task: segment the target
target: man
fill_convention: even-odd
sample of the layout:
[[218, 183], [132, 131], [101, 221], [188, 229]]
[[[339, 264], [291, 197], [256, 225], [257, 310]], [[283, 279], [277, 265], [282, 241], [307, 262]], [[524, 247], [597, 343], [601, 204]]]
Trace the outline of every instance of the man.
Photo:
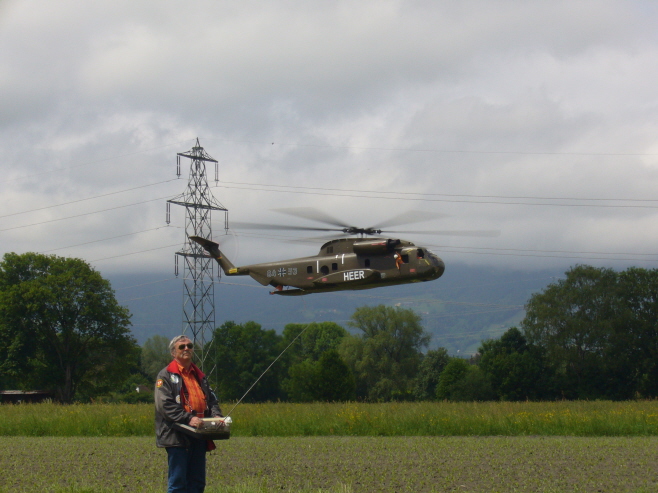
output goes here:
[[192, 361], [194, 345], [187, 336], [181, 335], [173, 338], [168, 346], [174, 360], [159, 373], [156, 380], [155, 397], [155, 425], [157, 446], [166, 448], [168, 456], [168, 493], [203, 493], [205, 486], [206, 464], [206, 451], [215, 449], [214, 443], [210, 440], [196, 438], [181, 431], [175, 427], [174, 423], [198, 427], [203, 417], [222, 416], [216, 397], [210, 388], [206, 377]]

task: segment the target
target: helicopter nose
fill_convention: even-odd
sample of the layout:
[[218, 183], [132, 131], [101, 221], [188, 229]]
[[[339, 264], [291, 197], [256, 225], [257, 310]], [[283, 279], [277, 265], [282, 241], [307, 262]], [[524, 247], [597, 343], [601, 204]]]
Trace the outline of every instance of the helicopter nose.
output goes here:
[[437, 262], [435, 267], [434, 269], [436, 274], [436, 278], [438, 278], [442, 276], [445, 270], [445, 265], [443, 261], [439, 258], [437, 257], [438, 262]]

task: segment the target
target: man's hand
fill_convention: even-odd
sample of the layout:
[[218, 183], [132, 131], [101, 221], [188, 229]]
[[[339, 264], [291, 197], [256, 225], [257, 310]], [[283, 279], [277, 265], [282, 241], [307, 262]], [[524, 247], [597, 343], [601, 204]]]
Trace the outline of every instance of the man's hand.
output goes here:
[[196, 417], [192, 417], [190, 421], [189, 420], [189, 425], [195, 428], [197, 428], [202, 422], [202, 420], [200, 418]]

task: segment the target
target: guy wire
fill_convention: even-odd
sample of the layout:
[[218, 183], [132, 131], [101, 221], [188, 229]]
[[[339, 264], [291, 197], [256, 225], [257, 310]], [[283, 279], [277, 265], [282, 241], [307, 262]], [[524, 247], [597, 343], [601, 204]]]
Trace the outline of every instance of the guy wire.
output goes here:
[[[237, 402], [233, 407], [226, 415], [225, 417], [229, 417], [234, 410], [242, 401], [246, 396], [260, 380], [278, 360], [294, 343], [301, 335], [305, 332], [312, 322], [309, 322], [289, 344], [272, 362], [265, 370], [248, 389], [244, 394]], [[304, 299], [302, 299], [302, 303], [306, 304]]]

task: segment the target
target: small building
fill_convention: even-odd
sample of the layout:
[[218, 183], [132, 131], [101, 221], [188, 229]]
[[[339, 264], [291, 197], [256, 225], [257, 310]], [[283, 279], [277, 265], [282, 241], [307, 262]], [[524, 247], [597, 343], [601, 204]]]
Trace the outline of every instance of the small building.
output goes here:
[[6, 404], [10, 403], [14, 404], [23, 403], [38, 403], [53, 398], [52, 392], [40, 390], [31, 391], [9, 390], [0, 391], [0, 404]]

